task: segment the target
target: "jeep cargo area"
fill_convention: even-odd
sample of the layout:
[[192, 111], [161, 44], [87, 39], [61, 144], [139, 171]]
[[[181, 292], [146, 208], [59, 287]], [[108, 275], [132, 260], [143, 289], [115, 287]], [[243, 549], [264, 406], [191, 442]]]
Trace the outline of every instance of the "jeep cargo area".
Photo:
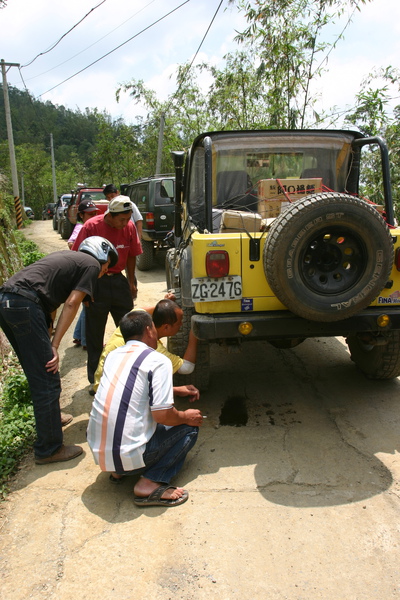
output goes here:
[[[195, 377], [190, 380], [203, 389], [207, 388], [210, 366], [209, 343], [240, 346], [245, 341], [266, 340], [278, 348], [292, 348], [309, 337], [346, 336], [352, 360], [368, 377], [380, 379], [394, 378], [400, 374], [400, 231], [395, 222], [392, 200], [387, 146], [381, 137], [366, 138], [358, 132], [322, 130], [211, 131], [197, 137], [187, 155], [184, 166], [184, 152], [174, 152], [176, 182], [175, 201], [174, 247], [167, 252], [167, 286], [174, 289], [184, 312], [184, 322], [181, 332], [169, 341], [169, 349], [182, 355], [186, 347], [191, 326], [199, 341]], [[359, 196], [359, 181], [363, 155], [371, 145], [378, 150], [381, 159], [384, 205], [377, 205]]]
[[99, 211], [95, 214], [105, 213], [109, 203], [106, 199], [103, 192], [103, 188], [98, 188], [80, 187], [73, 191], [71, 199], [67, 207], [62, 216], [59, 231], [63, 239], [68, 239], [70, 236], [77, 222], [77, 217], [78, 207], [81, 201], [86, 200], [91, 200], [96, 206]]
[[154, 265], [156, 253], [160, 250], [169, 247], [165, 239], [167, 235], [173, 229], [175, 207], [173, 202], [174, 198], [174, 177], [170, 175], [156, 175], [154, 176], [140, 179], [130, 184], [125, 184], [121, 186], [121, 193], [129, 196], [137, 206], [143, 218], [142, 233], [142, 237], [141, 241], [142, 245], [143, 253], [137, 257], [136, 264], [137, 268], [143, 271], [150, 270]]

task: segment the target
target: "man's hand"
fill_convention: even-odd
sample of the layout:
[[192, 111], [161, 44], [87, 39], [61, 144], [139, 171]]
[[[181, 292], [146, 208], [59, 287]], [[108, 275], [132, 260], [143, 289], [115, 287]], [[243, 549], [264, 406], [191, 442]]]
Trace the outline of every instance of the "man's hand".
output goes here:
[[175, 386], [173, 387], [173, 391], [174, 395], [182, 397], [188, 397], [189, 401], [189, 402], [193, 402], [199, 399], [200, 395], [200, 393], [198, 389], [194, 386], [190, 384], [189, 385], [179, 386]]
[[133, 301], [137, 299], [137, 285], [134, 283], [130, 283], [130, 288]]
[[176, 297], [174, 291], [176, 290], [167, 290], [169, 291], [165, 294], [164, 299], [169, 299], [173, 301], [176, 301]]
[[50, 372], [57, 373], [59, 369], [59, 357], [57, 349], [53, 346], [52, 345], [53, 358], [49, 361], [46, 363], [45, 367], [47, 372]]
[[203, 419], [203, 417], [200, 411], [196, 409], [189, 409], [183, 412], [184, 415], [185, 423], [190, 426], [198, 426], [202, 425]]

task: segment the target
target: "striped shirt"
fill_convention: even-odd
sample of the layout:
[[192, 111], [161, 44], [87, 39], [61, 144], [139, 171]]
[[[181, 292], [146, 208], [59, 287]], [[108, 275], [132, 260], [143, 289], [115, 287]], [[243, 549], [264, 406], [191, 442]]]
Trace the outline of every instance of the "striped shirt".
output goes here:
[[155, 432], [156, 423], [152, 417], [152, 411], [169, 409], [174, 405], [172, 383], [172, 364], [167, 358], [140, 341], [130, 340], [127, 344], [112, 351], [106, 358], [102, 377], [94, 399], [88, 425], [87, 438], [96, 463], [104, 471], [115, 471], [119, 473], [144, 467], [143, 454], [147, 443]]

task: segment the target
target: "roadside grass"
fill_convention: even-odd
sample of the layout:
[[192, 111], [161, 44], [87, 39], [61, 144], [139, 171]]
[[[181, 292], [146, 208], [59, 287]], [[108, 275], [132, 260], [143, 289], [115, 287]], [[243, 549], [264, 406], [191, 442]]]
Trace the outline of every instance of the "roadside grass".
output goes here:
[[40, 252], [36, 243], [30, 240], [26, 239], [21, 231], [16, 231], [15, 236], [22, 261], [23, 267], [25, 267], [31, 264], [44, 257], [45, 255], [44, 253]]
[[[4, 334], [0, 330], [0, 477], [0, 499], [4, 499], [9, 490], [10, 477], [17, 472], [20, 461], [31, 448], [35, 437], [35, 423], [28, 382]], [[34, 242], [26, 240], [21, 232], [17, 231], [15, 235], [24, 268], [46, 255], [41, 253]]]
[[1, 360], [0, 369], [0, 384], [1, 388], [0, 409], [0, 498], [4, 499], [8, 492], [10, 478], [17, 470], [21, 460], [32, 446], [35, 436], [35, 422], [28, 383], [24, 374], [21, 369], [15, 356], [11, 352]]

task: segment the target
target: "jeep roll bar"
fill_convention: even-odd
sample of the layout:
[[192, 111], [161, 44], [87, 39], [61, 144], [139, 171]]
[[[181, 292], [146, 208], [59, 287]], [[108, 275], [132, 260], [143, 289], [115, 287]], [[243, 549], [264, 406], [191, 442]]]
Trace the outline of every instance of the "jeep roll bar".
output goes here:
[[367, 145], [379, 145], [381, 156], [382, 170], [383, 184], [385, 204], [386, 220], [388, 224], [393, 226], [395, 225], [394, 218], [393, 203], [390, 179], [390, 167], [388, 149], [386, 143], [382, 137], [378, 136], [370, 137], [357, 139], [352, 142], [352, 146], [358, 148]]
[[174, 230], [174, 234], [176, 238], [180, 238], [182, 235], [182, 225], [181, 221], [182, 207], [183, 176], [183, 168], [184, 164], [185, 152], [183, 151], [172, 151], [171, 154], [172, 154], [175, 170], [175, 209]]

